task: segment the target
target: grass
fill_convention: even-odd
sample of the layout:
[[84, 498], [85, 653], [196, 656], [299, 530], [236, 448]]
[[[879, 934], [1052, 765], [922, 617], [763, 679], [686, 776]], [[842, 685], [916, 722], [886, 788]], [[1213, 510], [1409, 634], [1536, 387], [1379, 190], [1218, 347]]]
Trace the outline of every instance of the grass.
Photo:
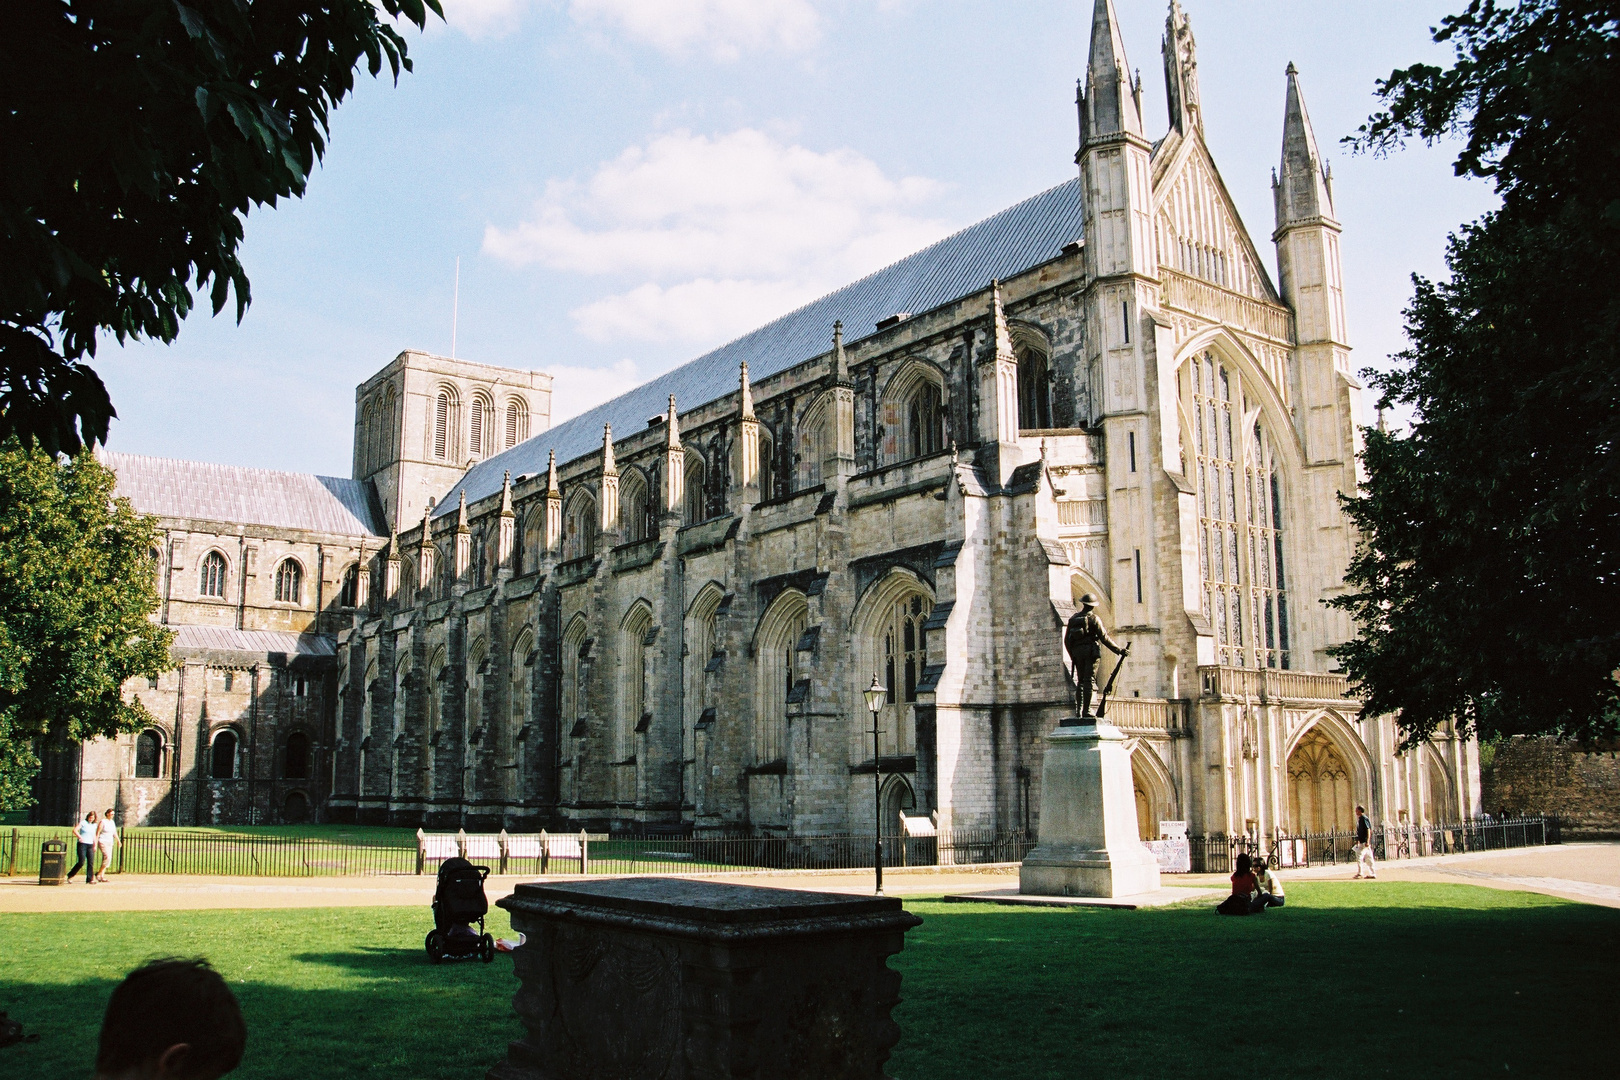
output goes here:
[[[1020, 909], [921, 901], [909, 905], [926, 919], [891, 964], [905, 976], [897, 1016], [904, 1034], [887, 1071], [900, 1080], [1133, 1076], [1224, 1077], [1254, 1071], [1240, 1056], [1263, 1050], [1264, 1073], [1294, 1077], [1597, 1076], [1611, 1072], [1613, 989], [1620, 966], [1620, 911], [1471, 886], [1404, 883], [1296, 882], [1289, 887], [1289, 907], [1254, 919], [1220, 919], [1204, 903], [1145, 911]], [[155, 954], [206, 955], [225, 973], [242, 1001], [251, 1032], [248, 1060], [232, 1078], [278, 1080], [318, 1076], [457, 1078], [482, 1075], [521, 1030], [510, 1012], [511, 959], [428, 966], [420, 944], [430, 922], [425, 908], [0, 915], [0, 1007], [44, 1036], [40, 1043], [0, 1050], [0, 1075], [89, 1075], [96, 1025], [111, 988], [127, 969]], [[490, 931], [508, 933], [505, 912], [493, 909]]]

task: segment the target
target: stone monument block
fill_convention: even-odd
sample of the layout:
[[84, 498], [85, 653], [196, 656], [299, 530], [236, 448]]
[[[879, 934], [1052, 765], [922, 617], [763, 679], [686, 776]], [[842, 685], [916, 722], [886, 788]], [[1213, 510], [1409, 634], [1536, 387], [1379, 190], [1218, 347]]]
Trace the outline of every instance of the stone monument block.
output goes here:
[[899, 999], [900, 975], [887, 967], [887, 958], [903, 949], [904, 933], [922, 920], [904, 911], [898, 899], [791, 891], [678, 879], [642, 878], [604, 881], [522, 885], [500, 903], [527, 941], [512, 954], [520, 983], [513, 1004], [527, 1034], [509, 1045], [508, 1058], [488, 1073], [488, 1080], [701, 1080], [737, 1077], [877, 1080], [900, 1031], [890, 1014]]
[[1107, 720], [1069, 719], [1047, 736], [1043, 764], [1039, 843], [1025, 858], [1020, 869], [1020, 894], [1087, 897], [1121, 897], [1159, 890], [1160, 872], [1155, 857], [1140, 843], [1131, 766], [1123, 745], [1126, 736]]

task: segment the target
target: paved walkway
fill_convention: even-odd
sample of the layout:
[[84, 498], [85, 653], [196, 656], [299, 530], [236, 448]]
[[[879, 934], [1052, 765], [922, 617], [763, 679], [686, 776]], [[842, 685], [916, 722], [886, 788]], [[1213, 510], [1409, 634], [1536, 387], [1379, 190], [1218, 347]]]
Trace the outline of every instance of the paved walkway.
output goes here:
[[[428, 906], [435, 886], [432, 875], [326, 878], [185, 877], [170, 875], [115, 875], [107, 884], [40, 887], [34, 879], [0, 877], [0, 912], [94, 911], [371, 906]], [[1583, 843], [1487, 852], [1380, 863], [1380, 880], [1467, 883], [1502, 889], [1533, 891], [1576, 901], [1620, 908], [1620, 844]], [[971, 893], [1016, 886], [1016, 867], [1002, 866], [973, 871], [929, 868], [886, 869], [885, 893], [901, 896]], [[710, 879], [799, 890], [870, 894], [872, 887], [871, 872], [803, 873], [773, 872], [724, 875]], [[1343, 880], [1353, 876], [1353, 865], [1285, 871], [1285, 880]], [[1166, 876], [1166, 886], [1188, 888], [1224, 887], [1225, 875]], [[535, 880], [531, 874], [488, 878], [486, 891], [492, 902], [509, 894], [519, 882]]]

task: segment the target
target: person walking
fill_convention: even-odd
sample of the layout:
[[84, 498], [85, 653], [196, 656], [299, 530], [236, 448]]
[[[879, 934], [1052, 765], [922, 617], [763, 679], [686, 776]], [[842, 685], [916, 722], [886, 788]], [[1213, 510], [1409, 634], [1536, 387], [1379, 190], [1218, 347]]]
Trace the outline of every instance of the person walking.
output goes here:
[[106, 873], [113, 859], [115, 849], [119, 841], [119, 832], [115, 819], [115, 808], [108, 808], [102, 816], [98, 828], [96, 841], [101, 855], [100, 870], [95, 880], [102, 883], [107, 883]]
[[1356, 878], [1376, 879], [1376, 875], [1371, 840], [1371, 823], [1364, 806], [1357, 804], [1356, 842], [1358, 858]]
[[94, 811], [88, 811], [74, 829], [77, 842], [77, 860], [65, 877], [70, 882], [82, 865], [85, 869], [85, 883], [95, 883], [94, 853], [98, 829], [97, 816]]

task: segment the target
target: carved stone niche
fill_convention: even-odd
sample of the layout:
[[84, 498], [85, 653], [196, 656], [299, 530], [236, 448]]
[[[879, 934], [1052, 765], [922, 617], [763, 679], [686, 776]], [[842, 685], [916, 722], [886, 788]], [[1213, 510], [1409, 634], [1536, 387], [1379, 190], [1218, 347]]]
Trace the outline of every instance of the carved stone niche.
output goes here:
[[513, 1006], [527, 1032], [509, 1045], [508, 1058], [488, 1073], [489, 1080], [699, 1080], [733, 1077], [878, 1080], [900, 1032], [890, 1013], [899, 1000], [900, 974], [887, 968], [887, 958], [903, 949], [905, 932], [922, 921], [902, 909], [898, 899], [801, 892], [677, 879], [643, 878], [593, 882], [519, 885], [513, 895], [499, 901], [527, 942], [512, 955], [520, 984]]

